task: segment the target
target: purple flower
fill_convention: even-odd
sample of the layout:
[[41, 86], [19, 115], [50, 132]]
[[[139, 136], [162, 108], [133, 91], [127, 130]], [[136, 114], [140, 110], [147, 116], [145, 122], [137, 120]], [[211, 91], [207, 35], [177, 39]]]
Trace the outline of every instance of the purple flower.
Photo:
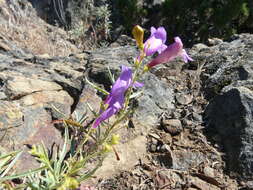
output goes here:
[[181, 56], [186, 64], [189, 61], [193, 61], [193, 60], [186, 52], [183, 48], [183, 44], [180, 38], [179, 37], [175, 37], [174, 39], [175, 41], [174, 43], [170, 45], [160, 54], [147, 65], [148, 68], [150, 68], [158, 64], [161, 64], [170, 61], [179, 56]]
[[150, 56], [157, 52], [160, 54], [160, 53], [164, 51], [167, 47], [165, 44], [167, 36], [166, 31], [164, 28], [165, 27], [160, 27], [157, 29], [153, 27], [151, 27], [151, 34], [149, 38], [148, 38], [144, 44], [144, 51], [147, 56]]
[[104, 103], [104, 104], [108, 105], [107, 109], [103, 112], [101, 114], [95, 121], [93, 124], [93, 128], [95, 128], [103, 121], [109, 118], [113, 115], [117, 113], [119, 110], [123, 108], [124, 102], [124, 97], [125, 93], [127, 90], [132, 84], [132, 72], [131, 68], [122, 65], [121, 72], [120, 76], [119, 77], [114, 84], [111, 90]]

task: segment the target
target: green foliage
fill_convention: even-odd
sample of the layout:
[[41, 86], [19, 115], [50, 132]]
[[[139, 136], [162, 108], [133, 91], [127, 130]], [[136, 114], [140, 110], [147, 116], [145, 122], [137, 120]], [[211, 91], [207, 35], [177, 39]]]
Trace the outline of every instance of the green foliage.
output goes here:
[[[142, 24], [142, 20], [147, 16], [147, 12], [143, 7], [143, 6], [139, 0], [116, 0], [113, 2], [115, 7], [113, 13], [114, 13], [114, 17], [116, 17], [119, 19], [115, 19], [114, 18], [115, 22], [119, 22], [125, 27], [126, 31], [126, 32], [131, 33], [131, 29], [132, 29], [134, 25], [138, 24]], [[114, 23], [116, 25], [120, 23]], [[116, 16], [115, 14], [116, 11]]]
[[152, 7], [153, 0], [144, 0], [144, 4], [138, 5], [138, 0], [117, 0], [117, 6], [127, 31], [129, 32], [133, 25], [146, 19], [144, 26], [148, 29], [152, 26], [157, 26], [162, 25], [167, 29], [168, 37], [171, 38], [178, 35], [183, 38], [184, 42], [189, 45], [199, 42], [205, 42], [209, 37], [229, 38], [233, 33], [248, 32], [253, 31], [253, 0], [179, 0], [181, 1], [173, 0], [166, 0], [159, 5], [153, 5]]
[[[110, 36], [111, 21], [110, 20], [111, 12], [107, 0], [101, 0], [97, 1], [91, 0], [70, 0], [68, 3], [68, 7], [66, 11], [69, 13], [70, 20], [70, 33], [73, 39], [79, 47], [84, 45], [89, 46], [95, 46], [93, 47], [99, 46], [101, 41], [108, 40]], [[93, 42], [91, 44], [87, 44], [87, 41]]]
[[164, 4], [163, 13], [168, 15], [165, 20], [165, 25], [169, 27], [177, 26], [171, 32], [172, 36], [179, 34], [181, 35], [192, 44], [198, 41], [204, 41], [211, 37], [215, 37], [226, 38], [231, 36], [232, 34], [240, 32], [240, 30], [244, 25], [249, 17], [251, 11], [251, 15], [253, 11], [248, 8], [248, 0], [186, 0], [178, 1], [170, 0], [166, 0]]

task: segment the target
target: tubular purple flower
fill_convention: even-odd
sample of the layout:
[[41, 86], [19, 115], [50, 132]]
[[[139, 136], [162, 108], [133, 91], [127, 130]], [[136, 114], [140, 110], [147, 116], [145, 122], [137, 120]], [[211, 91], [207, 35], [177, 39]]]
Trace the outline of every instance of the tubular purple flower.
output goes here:
[[125, 96], [124, 98], [125, 93], [127, 90], [132, 84], [132, 71], [129, 67], [122, 65], [121, 69], [121, 73], [119, 77], [114, 84], [111, 90], [104, 103], [108, 105], [107, 109], [103, 112], [101, 114], [95, 121], [93, 124], [93, 128], [95, 128], [103, 121], [109, 118], [113, 115], [117, 113], [119, 110], [123, 108], [124, 102]]
[[180, 56], [183, 58], [184, 62], [193, 61], [193, 60], [186, 52], [183, 48], [183, 44], [180, 38], [179, 37], [175, 37], [174, 39], [175, 41], [174, 43], [170, 45], [160, 54], [147, 65], [148, 68], [150, 68], [156, 65], [160, 64], [165, 63], [172, 60], [177, 57]]
[[148, 38], [144, 44], [144, 51], [147, 56], [150, 56], [157, 52], [160, 54], [160, 53], [164, 51], [167, 47], [165, 44], [167, 36], [166, 29], [165, 31], [164, 27], [160, 27], [157, 29], [153, 27], [151, 27], [151, 34], [149, 38]]

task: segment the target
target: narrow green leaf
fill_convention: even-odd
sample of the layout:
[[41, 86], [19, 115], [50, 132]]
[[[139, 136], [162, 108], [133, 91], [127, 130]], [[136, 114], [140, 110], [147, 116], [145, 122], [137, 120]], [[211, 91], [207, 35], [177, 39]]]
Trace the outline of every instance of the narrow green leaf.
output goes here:
[[102, 166], [102, 163], [104, 159], [105, 158], [101, 159], [95, 168], [89, 172], [87, 173], [89, 174], [86, 174], [80, 177], [78, 180], [79, 183], [89, 178], [96, 172], [98, 168]]
[[57, 175], [60, 175], [60, 173], [63, 161], [66, 155], [67, 151], [67, 146], [69, 142], [69, 133], [68, 128], [69, 127], [65, 126], [65, 135], [64, 133], [65, 137], [64, 144], [60, 153], [59, 158], [59, 159], [56, 165], [57, 165], [56, 170]]
[[110, 93], [105, 90], [99, 87], [91, 82], [86, 78], [85, 79], [88, 84], [89, 84], [94, 88], [100, 92], [106, 95], [107, 95], [109, 94]]
[[107, 69], [108, 69], [110, 79], [112, 84], [116, 83], [115, 82], [115, 79], [113, 74], [112, 74], [110, 69], [108, 65]]
[[17, 153], [18, 154], [14, 156], [16, 157], [10, 162], [12, 163], [8, 164], [8, 166], [5, 170], [0, 176], [0, 178], [4, 177], [14, 165], [18, 159], [21, 155], [23, 151], [21, 151]]
[[23, 173], [10, 176], [7, 176], [0, 179], [0, 183], [1, 182], [8, 180], [12, 180], [13, 179], [25, 177], [39, 172], [47, 168], [48, 167], [45, 166], [29, 171]]

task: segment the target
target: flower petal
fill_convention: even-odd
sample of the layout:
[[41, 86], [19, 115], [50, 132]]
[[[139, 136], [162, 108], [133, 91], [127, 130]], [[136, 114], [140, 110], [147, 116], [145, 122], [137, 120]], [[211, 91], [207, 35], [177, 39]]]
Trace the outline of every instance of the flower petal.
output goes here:
[[144, 83], [138, 82], [137, 81], [133, 83], [133, 87], [136, 88], [142, 88], [144, 85]]
[[158, 50], [158, 53], [161, 54], [167, 47], [167, 45], [163, 44], [162, 44]]
[[178, 56], [181, 56], [184, 60], [185, 62], [192, 61], [193, 59], [189, 57], [189, 56], [183, 48], [183, 44], [180, 38], [178, 37], [176, 37], [174, 38], [175, 42], [169, 46], [160, 54], [147, 65], [148, 68], [150, 68], [158, 64], [160, 64], [171, 61], [172, 60]]
[[99, 126], [101, 122], [109, 118], [117, 112], [117, 109], [113, 108], [114, 107], [110, 107], [104, 111], [95, 121], [93, 124], [93, 128], [95, 128]]
[[130, 86], [132, 82], [132, 72], [131, 68], [130, 68], [126, 66], [122, 65], [121, 68], [121, 73], [118, 79], [114, 83], [109, 95], [107, 97], [105, 101], [105, 104], [109, 104], [109, 106], [113, 104], [113, 97], [116, 97], [125, 93], [125, 92]]
[[151, 37], [145, 42], [144, 46], [144, 50], [147, 56], [151, 56], [152, 55], [160, 49], [160, 48], [163, 44], [161, 39], [158, 39], [153, 36]]
[[189, 56], [185, 50], [186, 49], [182, 49], [181, 57], [182, 57], [185, 63], [188, 63], [188, 61], [193, 61], [193, 59]]
[[151, 27], [151, 34], [149, 38], [145, 41], [144, 46], [144, 51], [147, 56], [150, 56], [157, 52], [160, 53], [165, 50], [167, 46], [164, 44], [166, 41], [167, 36], [166, 31], [163, 27], [160, 27], [157, 29], [153, 27]]
[[101, 122], [109, 118], [113, 115], [117, 113], [119, 110], [123, 108], [125, 99], [125, 93], [128, 88], [132, 85], [132, 71], [129, 67], [122, 65], [121, 69], [121, 73], [119, 77], [113, 85], [112, 89], [111, 89], [110, 93], [107, 97], [104, 103], [108, 105], [108, 108], [104, 111], [101, 114], [95, 121], [93, 124], [94, 129], [95, 128], [100, 125]]
[[164, 27], [159, 27], [154, 34], [155, 37], [162, 40], [163, 43], [165, 43], [167, 39], [167, 35], [166, 31]]

